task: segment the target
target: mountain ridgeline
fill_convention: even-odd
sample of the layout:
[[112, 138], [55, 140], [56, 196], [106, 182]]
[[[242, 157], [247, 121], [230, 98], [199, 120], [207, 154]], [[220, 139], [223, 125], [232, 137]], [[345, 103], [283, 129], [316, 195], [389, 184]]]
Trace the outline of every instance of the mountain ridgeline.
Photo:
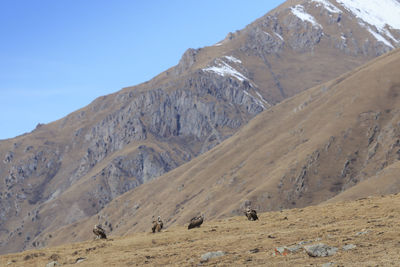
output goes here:
[[[374, 103], [360, 104], [359, 113], [345, 125], [348, 106], [357, 106], [363, 92], [358, 83], [345, 83], [355, 73], [339, 76], [400, 46], [400, 27], [389, 19], [383, 27], [367, 17], [361, 17], [348, 1], [292, 1], [286, 2], [240, 31], [230, 33], [219, 43], [203, 48], [187, 50], [177, 65], [142, 84], [122, 89], [116, 93], [98, 98], [89, 105], [57, 121], [44, 125], [39, 124], [33, 132], [0, 142], [0, 254], [88, 238], [81, 226], [96, 220], [106, 224], [108, 232], [122, 235], [130, 231], [144, 230], [154, 212], [163, 212], [169, 224], [182, 223], [193, 215], [190, 208], [206, 211], [207, 218], [236, 215], [244, 205], [251, 204], [264, 211], [316, 204], [329, 199], [373, 176], [398, 160], [397, 143], [391, 143], [398, 134], [396, 103], [399, 90], [396, 77], [377, 78], [387, 87], [388, 105], [383, 100], [373, 109]], [[329, 134], [311, 135], [312, 129], [317, 133], [323, 116], [316, 116], [317, 111], [327, 116], [324, 122], [331, 126]], [[265, 161], [248, 162], [256, 150]], [[388, 0], [385, 4], [392, 5], [396, 14], [400, 12], [399, 2]], [[312, 112], [309, 107], [318, 102], [322, 104]], [[340, 94], [336, 99], [330, 94]]]

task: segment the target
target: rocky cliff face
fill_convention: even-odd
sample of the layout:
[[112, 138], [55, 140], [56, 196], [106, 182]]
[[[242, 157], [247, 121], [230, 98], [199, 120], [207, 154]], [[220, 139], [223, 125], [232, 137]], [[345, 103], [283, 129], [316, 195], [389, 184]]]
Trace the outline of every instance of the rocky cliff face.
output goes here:
[[[384, 53], [399, 45], [400, 35], [399, 29], [388, 27], [384, 31], [363, 22], [337, 1], [289, 1], [242, 30], [230, 34], [219, 43], [209, 47], [186, 50], [178, 65], [145, 83], [134, 87], [126, 88], [114, 94], [98, 98], [88, 106], [48, 125], [40, 125], [31, 133], [0, 142], [0, 201], [0, 251], [4, 253], [36, 246], [45, 246], [47, 241], [32, 241], [35, 237], [42, 236], [58, 227], [86, 218], [99, 212], [114, 198], [173, 169], [211, 149], [234, 134], [237, 130], [261, 112], [284, 99], [345, 72], [376, 56]], [[301, 190], [301, 180], [307, 175], [307, 170], [297, 178]], [[351, 159], [347, 169], [351, 167]]]
[[[265, 108], [260, 101], [246, 92], [252, 89], [249, 83], [223, 77], [214, 77], [208, 73], [198, 72], [176, 83], [165, 86], [136, 93], [125, 93], [118, 95], [114, 101], [119, 101], [123, 103], [120, 108], [107, 114], [104, 118], [89, 129], [80, 133], [86, 142], [87, 148], [84, 156], [80, 161], [79, 169], [76, 173], [76, 180], [88, 173], [91, 169], [105, 158], [131, 144], [145, 142], [150, 139], [154, 139], [161, 143], [174, 144], [180, 148], [180, 152], [164, 151], [160, 156], [158, 163], [163, 162], [164, 164], [155, 164], [154, 169], [149, 169], [145, 176], [141, 169], [138, 179], [142, 182], [157, 176], [200, 154], [202, 151], [206, 151], [231, 134], [249, 119], [259, 113]], [[184, 140], [195, 140], [198, 146], [188, 147]], [[141, 162], [136, 167], [142, 169], [139, 165], [145, 166], [145, 162]], [[183, 83], [183, 87], [179, 88], [179, 83]], [[168, 156], [171, 152], [175, 156]]]

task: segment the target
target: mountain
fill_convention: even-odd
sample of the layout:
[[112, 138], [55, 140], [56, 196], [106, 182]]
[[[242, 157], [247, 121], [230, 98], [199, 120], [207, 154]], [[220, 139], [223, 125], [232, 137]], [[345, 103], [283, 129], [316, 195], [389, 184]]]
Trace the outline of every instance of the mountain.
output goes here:
[[[212, 46], [187, 50], [178, 64], [146, 82], [97, 99], [87, 106], [53, 123], [38, 126], [33, 132], [0, 142], [0, 201], [0, 253], [6, 253], [60, 242], [53, 233], [59, 228], [97, 219], [107, 223], [108, 231], [118, 234], [142, 229], [154, 213], [161, 212], [169, 218], [168, 224], [181, 223], [192, 213], [187, 207], [198, 209], [208, 203], [207, 216], [216, 217], [238, 214], [238, 203], [251, 203], [264, 210], [303, 206], [327, 200], [376, 172], [376, 167], [362, 170], [367, 174], [359, 178], [361, 162], [356, 160], [365, 151], [351, 151], [344, 162], [335, 159], [344, 177], [340, 179], [336, 177], [338, 169], [326, 161], [318, 172], [336, 181], [334, 186], [322, 179], [311, 186], [303, 182], [311, 174], [309, 168], [325, 156], [320, 146], [308, 145], [327, 136], [312, 137], [307, 135], [323, 119], [321, 115], [316, 116], [313, 122], [307, 120], [307, 127], [297, 123], [305, 120], [304, 114], [316, 97], [322, 94], [326, 97], [332, 92], [330, 83], [303, 93], [307, 89], [328, 81], [399, 46], [400, 30], [398, 23], [400, 4], [393, 0], [364, 2], [360, 1], [297, 1], [286, 2], [242, 30], [228, 34], [226, 38]], [[343, 134], [332, 130], [337, 128], [356, 138], [358, 133], [331, 123], [332, 131], [324, 144], [330, 147], [355, 148], [357, 142], [341, 140]], [[270, 146], [260, 154], [269, 156], [265, 162], [246, 160], [264, 145], [256, 140], [262, 140]], [[328, 109], [334, 109], [339, 119], [346, 106], [338, 107], [332, 101], [332, 108], [327, 105], [321, 107], [322, 114], [332, 116]], [[380, 117], [372, 112], [365, 115], [366, 125], [375, 117], [386, 118], [390, 112]], [[142, 217], [133, 228], [122, 221], [140, 216]], [[340, 103], [350, 97], [347, 93], [353, 91], [348, 88], [336, 101]], [[297, 162], [281, 154], [296, 150]], [[76, 233], [66, 238], [63, 242], [86, 238]], [[246, 130], [259, 120], [266, 120], [252, 131]], [[220, 195], [219, 203], [210, 204], [216, 194]], [[250, 182], [243, 182], [244, 176], [253, 177]], [[373, 140], [382, 128], [374, 129]], [[377, 145], [374, 157], [383, 147]], [[241, 176], [233, 175], [242, 170], [246, 170]], [[301, 151], [295, 149], [304, 146], [309, 148]], [[238, 195], [233, 199], [226, 199], [233, 194]], [[299, 104], [287, 108], [288, 103]], [[247, 136], [239, 138], [244, 130]], [[122, 199], [127, 204], [121, 208]], [[259, 180], [268, 180], [260, 185]], [[285, 100], [298, 94], [296, 98]], [[214, 148], [212, 154], [206, 152]]]
[[[259, 222], [248, 221], [244, 215], [217, 220], [206, 220], [200, 228], [188, 231], [186, 226], [175, 226], [156, 234], [151, 233], [149, 228], [145, 233], [136, 233], [121, 237], [114, 237], [108, 240], [87, 240], [83, 242], [41, 249], [36, 249], [14, 254], [0, 255], [0, 261], [5, 266], [38, 267], [56, 261], [63, 266], [182, 266], [307, 266], [395, 266], [399, 260], [397, 234], [400, 229], [398, 222], [400, 218], [399, 208], [400, 196], [396, 194], [383, 197], [371, 197], [352, 201], [314, 206], [301, 209], [293, 209], [259, 214]], [[322, 243], [330, 247], [333, 255], [328, 257], [312, 257], [306, 254], [306, 247]], [[206, 256], [211, 254], [215, 256], [207, 260]]]
[[324, 202], [332, 202], [352, 200], [376, 194], [389, 194], [400, 192], [398, 177], [400, 169], [400, 77], [400, 48], [331, 81], [319, 85], [282, 102], [257, 116], [230, 138], [211, 150], [160, 177], [130, 191], [115, 199], [96, 215], [52, 232], [52, 238], [43, 237], [37, 242], [47, 242], [52, 245], [89, 239], [92, 234], [88, 231], [94, 223], [112, 224], [112, 234], [117, 236], [140, 231], [148, 231], [152, 217], [160, 215], [164, 218], [164, 226], [183, 225], [199, 212], [204, 213], [208, 219], [223, 218], [241, 214], [248, 204], [260, 211], [264, 211], [306, 207]]

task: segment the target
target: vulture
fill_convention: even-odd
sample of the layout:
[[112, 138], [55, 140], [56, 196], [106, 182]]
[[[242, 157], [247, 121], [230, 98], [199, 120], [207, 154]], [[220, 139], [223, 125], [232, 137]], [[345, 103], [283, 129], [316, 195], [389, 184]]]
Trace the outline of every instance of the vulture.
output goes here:
[[202, 216], [197, 216], [192, 218], [190, 221], [189, 226], [188, 224], [188, 229], [191, 229], [197, 227], [201, 227], [199, 226], [203, 223], [204, 219], [204, 215], [200, 215]]
[[249, 208], [251, 207], [247, 207], [246, 212], [245, 210], [245, 214], [248, 220], [253, 221], [259, 220], [258, 219], [258, 218], [256, 210], [252, 209]]
[[160, 232], [163, 227], [163, 223], [160, 216], [158, 216], [157, 220], [153, 220], [152, 231], [154, 234], [157, 230], [157, 232]]
[[96, 236], [96, 239], [107, 239], [106, 234], [104, 229], [102, 229], [101, 225], [94, 225], [93, 232]]

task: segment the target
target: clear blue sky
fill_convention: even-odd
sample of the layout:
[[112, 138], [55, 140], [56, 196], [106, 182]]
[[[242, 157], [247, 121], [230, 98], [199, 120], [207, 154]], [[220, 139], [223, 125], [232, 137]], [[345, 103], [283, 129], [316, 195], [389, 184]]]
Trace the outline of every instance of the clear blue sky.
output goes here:
[[204, 0], [200, 1], [188, 0], [155, 0], [151, 1], [125, 0], [0, 0], [0, 139], [10, 138], [31, 131], [39, 123], [47, 123], [58, 119], [88, 104], [97, 97], [117, 91], [124, 87], [135, 85], [148, 80], [164, 70], [177, 64], [184, 51], [188, 48], [197, 48], [214, 44], [223, 39], [227, 33], [241, 29], [284, 1], [272, 0]]

